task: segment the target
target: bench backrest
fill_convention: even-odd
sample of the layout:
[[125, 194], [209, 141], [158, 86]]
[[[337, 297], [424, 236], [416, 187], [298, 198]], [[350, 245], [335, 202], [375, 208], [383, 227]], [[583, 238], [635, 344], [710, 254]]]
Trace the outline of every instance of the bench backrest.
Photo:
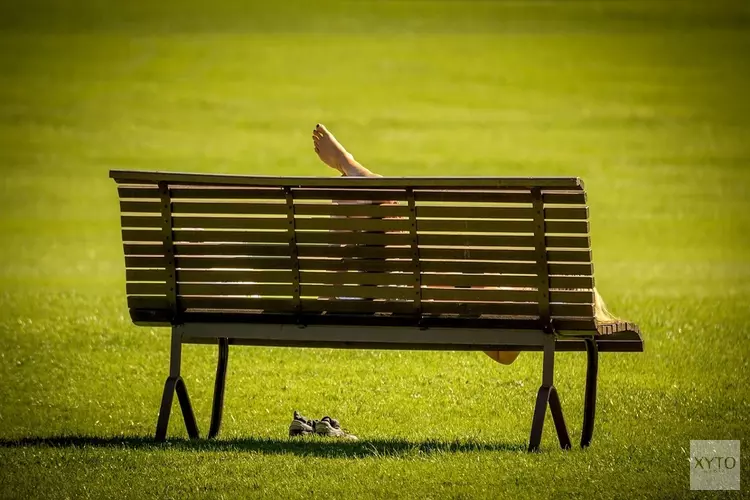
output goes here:
[[418, 323], [426, 318], [492, 319], [493, 325], [513, 323], [514, 327], [538, 328], [553, 323], [557, 329], [594, 330], [594, 285], [585, 190], [579, 178], [284, 178], [121, 171], [111, 171], [110, 175], [118, 184], [125, 258], [128, 304], [135, 322], [166, 324], [183, 322], [198, 314], [228, 315], [246, 321], [267, 321], [270, 315], [302, 318], [364, 314]]

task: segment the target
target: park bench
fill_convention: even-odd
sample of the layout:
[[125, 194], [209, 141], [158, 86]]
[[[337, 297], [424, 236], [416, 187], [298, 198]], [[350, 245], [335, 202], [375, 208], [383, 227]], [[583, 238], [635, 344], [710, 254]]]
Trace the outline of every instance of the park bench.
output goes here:
[[533, 413], [529, 450], [539, 448], [546, 410], [549, 405], [561, 447], [572, 446], [553, 379], [556, 351], [587, 351], [587, 366], [581, 446], [589, 446], [593, 435], [599, 352], [635, 352], [644, 350], [638, 327], [628, 322], [601, 324], [595, 319], [593, 271], [585, 190], [579, 178], [329, 178], [238, 176], [114, 170], [109, 173], [118, 185], [125, 259], [127, 303], [134, 324], [172, 328], [170, 368], [158, 416], [156, 440], [165, 440], [174, 395], [176, 391], [189, 437], [198, 438], [199, 432], [181, 371], [181, 346], [186, 343], [218, 345], [218, 362], [209, 438], [217, 436], [221, 424], [229, 345], [355, 348], [509, 351], [543, 351], [542, 381]]

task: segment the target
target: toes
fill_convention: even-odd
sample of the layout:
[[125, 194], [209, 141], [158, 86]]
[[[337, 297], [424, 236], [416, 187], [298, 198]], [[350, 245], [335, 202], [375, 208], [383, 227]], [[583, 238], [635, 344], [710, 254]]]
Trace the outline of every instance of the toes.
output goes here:
[[318, 133], [322, 136], [329, 134], [328, 130], [326, 129], [324, 125], [320, 124], [317, 124], [315, 130]]

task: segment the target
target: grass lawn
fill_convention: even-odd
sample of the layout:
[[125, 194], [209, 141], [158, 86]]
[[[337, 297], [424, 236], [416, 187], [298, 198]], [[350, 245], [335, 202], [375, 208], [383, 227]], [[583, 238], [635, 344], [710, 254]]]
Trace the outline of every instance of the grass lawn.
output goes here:
[[[747, 439], [750, 419], [747, 384], [750, 341], [750, 10], [745, 2], [329, 2], [131, 1], [7, 0], [0, 5], [0, 447], [0, 498], [371, 497], [660, 498], [713, 496], [688, 490], [690, 439]], [[169, 330], [133, 327], [127, 314], [116, 189], [106, 173], [112, 168], [283, 175], [333, 175], [313, 154], [309, 133], [317, 121], [325, 123], [364, 164], [385, 175], [566, 175], [582, 177], [587, 182], [598, 287], [614, 313], [640, 324], [646, 340], [645, 354], [602, 354], [596, 429], [590, 450], [559, 451], [549, 417], [540, 454], [525, 453], [534, 400], [541, 376], [541, 354], [524, 353], [514, 365], [502, 368], [480, 353], [235, 348], [230, 355], [224, 427], [219, 441], [188, 441], [179, 417], [171, 420], [169, 443], [151, 441], [168, 364]], [[216, 356], [215, 348], [186, 346], [183, 369], [203, 433], [207, 432]], [[556, 379], [574, 442], [580, 435], [585, 355], [560, 354]], [[287, 429], [294, 408], [317, 418], [330, 412], [361, 439], [356, 443], [288, 440]], [[749, 472], [745, 440], [744, 485]]]

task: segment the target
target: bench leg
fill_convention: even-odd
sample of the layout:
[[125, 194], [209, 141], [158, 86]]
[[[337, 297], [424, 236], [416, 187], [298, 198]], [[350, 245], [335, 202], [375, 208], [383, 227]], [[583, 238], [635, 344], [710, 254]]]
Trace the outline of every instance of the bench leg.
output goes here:
[[229, 343], [227, 338], [219, 338], [218, 360], [213, 401], [212, 412], [210, 428], [208, 436], [209, 440], [215, 438], [219, 433], [222, 421], [224, 400], [226, 376], [228, 360]]
[[185, 383], [180, 375], [181, 355], [181, 348], [182, 344], [180, 334], [173, 329], [171, 345], [170, 368], [170, 374], [165, 383], [157, 424], [155, 439], [158, 441], [164, 441], [166, 437], [174, 395], [176, 391], [188, 434], [191, 439], [195, 439], [199, 437], [199, 433], [196, 421]]
[[598, 369], [598, 348], [595, 340], [591, 339], [585, 339], [587, 355], [587, 363], [586, 380], [584, 404], [584, 414], [580, 447], [584, 448], [589, 446], [592, 440], [594, 427], [596, 404]]
[[550, 335], [544, 346], [543, 371], [542, 384], [538, 392], [532, 422], [528, 452], [539, 451], [547, 406], [549, 405], [561, 448], [568, 449], [572, 446], [562, 411], [559, 395], [553, 384], [555, 344], [554, 337]]

